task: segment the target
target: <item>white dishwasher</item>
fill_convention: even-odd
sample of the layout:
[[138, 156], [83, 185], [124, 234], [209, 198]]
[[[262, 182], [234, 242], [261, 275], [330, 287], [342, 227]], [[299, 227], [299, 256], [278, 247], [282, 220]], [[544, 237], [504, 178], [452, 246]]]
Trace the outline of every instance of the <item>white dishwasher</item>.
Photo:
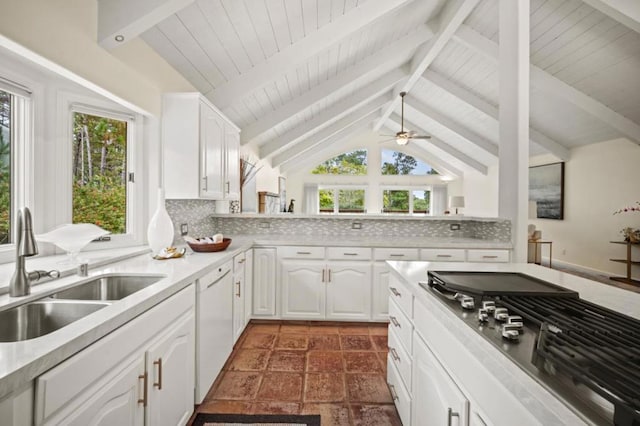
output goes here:
[[198, 404], [202, 402], [218, 374], [222, 371], [223, 365], [232, 351], [233, 345], [233, 317], [232, 306], [233, 298], [232, 261], [229, 261], [198, 279], [196, 305], [196, 392], [195, 399]]

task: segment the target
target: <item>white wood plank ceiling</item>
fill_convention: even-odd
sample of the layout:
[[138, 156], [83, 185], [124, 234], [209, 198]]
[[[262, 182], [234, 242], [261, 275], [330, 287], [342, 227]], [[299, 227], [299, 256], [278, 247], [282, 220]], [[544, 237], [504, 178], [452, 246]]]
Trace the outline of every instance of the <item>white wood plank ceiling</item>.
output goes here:
[[[322, 159], [348, 137], [373, 127], [378, 134], [399, 131], [400, 101], [397, 93], [406, 89], [405, 128], [433, 135], [432, 142], [412, 142], [414, 150], [426, 160], [458, 174], [472, 172], [483, 173], [498, 160], [498, 0], [140, 0], [149, 5], [145, 17], [129, 17], [148, 24], [138, 26], [138, 34], [242, 129], [241, 143], [255, 145], [263, 156], [288, 170]], [[623, 136], [640, 144], [640, 3], [617, 0], [531, 0], [531, 155], [549, 152], [561, 159], [569, 158], [571, 148]], [[105, 5], [108, 0], [99, 0], [101, 16]], [[111, 26], [102, 32], [112, 34]], [[120, 11], [126, 23], [126, 11]]]

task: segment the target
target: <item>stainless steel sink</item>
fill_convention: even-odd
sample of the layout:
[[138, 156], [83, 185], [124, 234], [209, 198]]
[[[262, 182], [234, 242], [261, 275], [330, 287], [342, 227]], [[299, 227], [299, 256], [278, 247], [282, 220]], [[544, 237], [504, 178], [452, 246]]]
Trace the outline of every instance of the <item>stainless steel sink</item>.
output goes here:
[[13, 342], [31, 339], [42, 336], [57, 330], [104, 307], [110, 303], [90, 302], [78, 302], [54, 300], [41, 300], [22, 305], [0, 312], [0, 342]]
[[122, 299], [155, 283], [165, 277], [162, 275], [128, 275], [110, 274], [97, 277], [90, 281], [78, 285], [69, 289], [61, 291], [52, 295], [53, 298], [60, 299], [91, 300], [113, 301]]

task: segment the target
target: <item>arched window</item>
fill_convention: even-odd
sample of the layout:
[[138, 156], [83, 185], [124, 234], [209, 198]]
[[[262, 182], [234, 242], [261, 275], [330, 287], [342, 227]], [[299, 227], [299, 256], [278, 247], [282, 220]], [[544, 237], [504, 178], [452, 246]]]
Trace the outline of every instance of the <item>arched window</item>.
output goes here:
[[367, 149], [360, 149], [341, 154], [337, 156], [325, 161], [312, 170], [312, 174], [354, 175], [367, 175]]
[[386, 149], [381, 149], [381, 171], [382, 175], [429, 175], [438, 174], [438, 172], [426, 163], [410, 155], [397, 151]]

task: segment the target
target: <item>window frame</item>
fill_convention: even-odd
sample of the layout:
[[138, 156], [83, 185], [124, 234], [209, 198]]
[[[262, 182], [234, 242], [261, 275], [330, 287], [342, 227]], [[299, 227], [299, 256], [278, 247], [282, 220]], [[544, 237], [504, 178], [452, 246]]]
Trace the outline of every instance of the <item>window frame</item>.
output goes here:
[[[380, 185], [381, 214], [390, 215], [410, 215], [433, 216], [433, 210], [430, 203], [429, 213], [418, 213], [414, 212], [414, 191], [428, 191], [430, 194], [430, 201], [433, 190], [433, 185]], [[384, 212], [384, 190], [400, 191], [408, 191], [409, 195], [409, 212], [405, 213], [397, 212]]]
[[[319, 208], [318, 213], [322, 215], [329, 215], [333, 214], [340, 215], [356, 214], [354, 215], [366, 214], [367, 210], [366, 208], [367, 204], [368, 188], [360, 185], [318, 185], [317, 196], [319, 200], [319, 194], [321, 190], [333, 190], [333, 212], [322, 212]], [[363, 212], [358, 213], [356, 212], [343, 212], [345, 213], [339, 211], [339, 190], [361, 190], [364, 192], [363, 203], [364, 207]]]
[[15, 240], [16, 230], [15, 215], [20, 207], [29, 206], [33, 212], [34, 200], [34, 192], [33, 183], [35, 182], [33, 173], [34, 157], [34, 95], [32, 90], [21, 84], [4, 77], [5, 72], [0, 79], [0, 89], [11, 95], [11, 119], [10, 148], [11, 152], [10, 165], [11, 180], [10, 211], [10, 243], [0, 245], [0, 264], [15, 261]]
[[[59, 164], [65, 164], [67, 169], [62, 172], [64, 179], [64, 188], [62, 204], [57, 216], [57, 223], [72, 223], [73, 207], [73, 115], [77, 113], [88, 114], [127, 122], [127, 185], [126, 192], [127, 196], [126, 217], [127, 228], [125, 234], [109, 234], [109, 241], [92, 242], [82, 250], [89, 251], [138, 245], [144, 244], [144, 189], [143, 141], [144, 117], [112, 103], [75, 94], [64, 93], [59, 97], [63, 106], [60, 122], [64, 124], [64, 149], [59, 150]], [[129, 179], [130, 173], [134, 173], [134, 182]], [[56, 253], [63, 253], [60, 249], [56, 248]]]

